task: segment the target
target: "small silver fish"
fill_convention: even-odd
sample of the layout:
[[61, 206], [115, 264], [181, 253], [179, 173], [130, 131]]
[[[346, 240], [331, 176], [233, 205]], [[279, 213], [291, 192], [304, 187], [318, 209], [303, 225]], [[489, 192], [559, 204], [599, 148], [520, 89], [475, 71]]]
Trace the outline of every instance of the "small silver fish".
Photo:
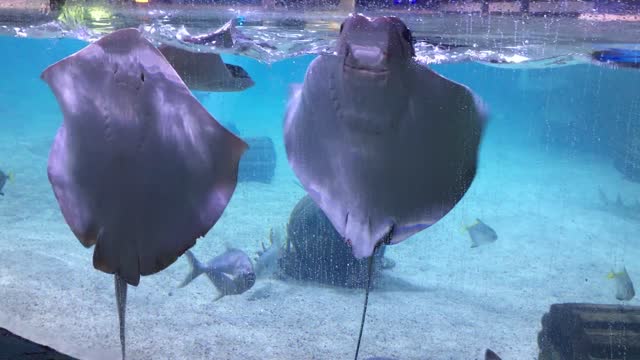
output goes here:
[[475, 223], [469, 226], [465, 226], [465, 230], [469, 233], [472, 243], [471, 248], [479, 247], [479, 246], [495, 242], [498, 237], [496, 232], [489, 226], [477, 218]]
[[3, 189], [6, 184], [8, 180], [12, 180], [13, 178], [12, 174], [10, 173], [4, 173], [1, 169], [0, 172], [0, 195], [4, 196], [4, 194]]
[[191, 271], [179, 287], [183, 287], [187, 285], [202, 273], [205, 273], [220, 293], [214, 300], [215, 301], [227, 295], [236, 295], [241, 294], [250, 289], [255, 284], [256, 276], [251, 261], [247, 255], [241, 250], [231, 248], [227, 248], [225, 252], [209, 261], [206, 265], [197, 260], [190, 250], [185, 253], [191, 267]]
[[284, 238], [283, 229], [279, 228], [271, 229], [270, 230], [270, 245], [267, 249], [262, 243], [262, 251], [258, 251], [258, 257], [255, 261], [255, 274], [261, 277], [266, 276], [264, 277], [270, 276], [277, 272], [279, 267], [278, 262], [283, 253]]
[[616, 299], [623, 301], [629, 301], [635, 296], [635, 292], [633, 284], [629, 276], [625, 267], [623, 267], [621, 271], [617, 272], [611, 271], [608, 275], [608, 279], [615, 279], [616, 291]]

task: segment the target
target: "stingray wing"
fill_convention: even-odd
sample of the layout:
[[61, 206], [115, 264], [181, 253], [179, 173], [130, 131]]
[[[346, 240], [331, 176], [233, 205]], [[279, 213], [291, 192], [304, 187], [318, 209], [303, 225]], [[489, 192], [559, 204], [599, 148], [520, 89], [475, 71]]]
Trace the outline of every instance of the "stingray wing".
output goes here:
[[49, 158], [48, 175], [63, 215], [72, 231], [84, 246], [96, 245], [94, 253], [94, 267], [108, 273], [117, 273], [130, 284], [138, 285], [140, 275], [152, 274], [166, 268], [195, 243], [195, 239], [206, 234], [221, 216], [235, 189], [239, 159], [248, 145], [224, 128], [202, 107], [159, 51], [135, 29], [123, 29], [106, 36], [76, 53], [52, 65], [42, 73], [42, 78], [50, 86], [63, 112], [64, 121], [55, 139]]
[[475, 176], [479, 143], [485, 116], [478, 106], [475, 96], [465, 87], [448, 80], [417, 64], [399, 75], [406, 77], [402, 82], [405, 88], [402, 92], [390, 92], [385, 101], [398, 103], [403, 111], [398, 113], [396, 119], [374, 122], [375, 114], [367, 115], [366, 93], [356, 94], [339, 94], [342, 86], [339, 72], [343, 71], [341, 58], [334, 56], [320, 56], [309, 66], [302, 89], [293, 92], [285, 118], [285, 143], [289, 162], [305, 189], [331, 221], [338, 232], [352, 245], [354, 255], [359, 258], [371, 255], [375, 246], [393, 229], [391, 243], [397, 243], [433, 224], [445, 215], [463, 196]]

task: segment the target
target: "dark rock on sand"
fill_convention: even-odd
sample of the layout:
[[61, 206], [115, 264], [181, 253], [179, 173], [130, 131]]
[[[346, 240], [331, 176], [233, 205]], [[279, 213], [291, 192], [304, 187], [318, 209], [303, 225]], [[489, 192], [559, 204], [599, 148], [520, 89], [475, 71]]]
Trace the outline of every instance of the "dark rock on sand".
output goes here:
[[0, 328], [0, 359], [23, 360], [76, 360], [69, 356], [62, 354], [51, 348], [31, 341], [12, 333], [4, 328]]
[[[351, 288], [365, 288], [367, 280], [368, 259], [357, 259], [353, 256], [351, 248], [337, 232], [327, 217], [308, 195], [299, 201], [291, 213], [287, 229], [287, 239], [284, 254], [279, 261], [283, 274], [298, 280], [314, 281], [335, 286]], [[383, 244], [374, 256], [374, 269], [372, 275], [372, 287], [376, 285], [375, 280], [379, 274], [381, 269], [394, 266], [392, 261], [384, 261], [385, 246]]]

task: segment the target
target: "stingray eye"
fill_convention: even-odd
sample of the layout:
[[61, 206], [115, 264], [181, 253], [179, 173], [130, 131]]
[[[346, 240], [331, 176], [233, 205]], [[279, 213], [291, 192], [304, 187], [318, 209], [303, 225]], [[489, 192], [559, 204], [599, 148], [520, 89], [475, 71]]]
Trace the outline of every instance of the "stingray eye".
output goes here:
[[341, 34], [344, 28], [344, 21], [340, 26], [340, 32]]
[[411, 31], [407, 28], [405, 27], [402, 33], [403, 38], [409, 43], [412, 44], [413, 42], [413, 37]]

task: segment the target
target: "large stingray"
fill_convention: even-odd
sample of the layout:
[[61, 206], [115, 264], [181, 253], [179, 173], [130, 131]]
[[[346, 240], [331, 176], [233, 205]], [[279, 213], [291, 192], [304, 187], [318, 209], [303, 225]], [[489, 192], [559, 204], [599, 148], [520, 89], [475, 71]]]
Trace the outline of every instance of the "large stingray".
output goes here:
[[235, 189], [240, 157], [247, 147], [245, 143], [220, 125], [198, 102], [160, 52], [135, 29], [125, 29], [111, 33], [76, 53], [48, 67], [41, 75], [56, 96], [64, 116], [64, 121], [55, 138], [49, 158], [48, 175], [65, 220], [75, 235], [86, 248], [95, 245], [93, 260], [95, 268], [115, 276], [122, 352], [125, 356], [124, 323], [127, 284], [137, 286], [141, 275], [153, 274], [169, 266], [213, 226], [220, 217]]
[[449, 212], [465, 193], [475, 177], [478, 151], [486, 115], [478, 98], [466, 87], [442, 77], [413, 59], [414, 52], [411, 31], [396, 17], [367, 18], [361, 15], [352, 15], [342, 25], [335, 55], [321, 55], [310, 64], [302, 86], [294, 89], [285, 117], [284, 132], [288, 160], [304, 188], [325, 213], [336, 229], [352, 247], [353, 253], [357, 258], [370, 257], [381, 242], [395, 244], [432, 225]]

